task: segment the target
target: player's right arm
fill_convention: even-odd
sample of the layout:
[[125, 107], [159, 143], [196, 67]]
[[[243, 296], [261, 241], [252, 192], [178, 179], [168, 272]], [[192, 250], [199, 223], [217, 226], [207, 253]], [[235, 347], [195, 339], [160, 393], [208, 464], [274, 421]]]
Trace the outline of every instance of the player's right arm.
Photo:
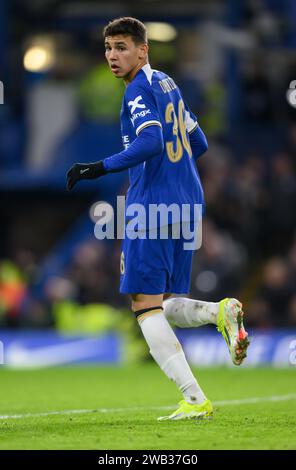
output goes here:
[[162, 153], [164, 146], [162, 133], [162, 129], [156, 125], [149, 125], [140, 132], [137, 138], [133, 141], [129, 147], [121, 152], [98, 162], [82, 164], [78, 163], [74, 164], [67, 173], [67, 188], [70, 192], [79, 180], [88, 179], [96, 179], [108, 173], [119, 172], [129, 168], [131, 168], [153, 157]]
[[121, 152], [94, 163], [73, 165], [67, 174], [67, 187], [70, 191], [80, 179], [92, 179], [100, 177], [108, 173], [119, 172], [131, 168], [160, 154], [163, 152], [164, 146], [162, 127], [157, 108], [150, 90], [143, 87], [134, 86], [127, 90], [125, 97], [129, 111], [129, 117], [135, 129], [136, 137], [130, 146]]
[[132, 123], [136, 137], [127, 149], [104, 160], [104, 167], [109, 172], [114, 172], [121, 171], [128, 168], [131, 168], [163, 152], [164, 145], [161, 121], [156, 103], [152, 92], [150, 83], [147, 80], [147, 83], [138, 84], [133, 82], [127, 87], [124, 98], [125, 102], [124, 111], [128, 120]]
[[107, 172], [118, 172], [135, 166], [148, 160], [153, 157], [162, 153], [164, 146], [162, 130], [158, 125], [152, 124], [141, 130], [135, 140], [130, 144], [128, 148], [118, 154], [115, 154], [103, 160], [104, 167]]

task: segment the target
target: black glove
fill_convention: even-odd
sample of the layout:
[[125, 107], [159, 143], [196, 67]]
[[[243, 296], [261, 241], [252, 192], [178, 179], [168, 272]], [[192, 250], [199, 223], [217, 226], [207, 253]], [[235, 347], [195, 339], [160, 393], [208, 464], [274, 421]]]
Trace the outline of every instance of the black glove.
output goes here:
[[68, 191], [71, 191], [75, 185], [79, 180], [86, 179], [93, 179], [97, 178], [106, 174], [107, 172], [104, 167], [103, 162], [104, 161], [100, 161], [95, 163], [88, 163], [84, 164], [78, 163], [73, 165], [67, 173], [67, 187]]

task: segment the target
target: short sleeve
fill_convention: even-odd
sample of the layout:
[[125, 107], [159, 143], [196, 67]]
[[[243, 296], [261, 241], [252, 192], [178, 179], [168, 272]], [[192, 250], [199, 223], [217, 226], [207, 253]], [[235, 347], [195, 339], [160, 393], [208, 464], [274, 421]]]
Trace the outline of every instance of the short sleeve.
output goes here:
[[127, 107], [129, 111], [129, 116], [134, 128], [137, 135], [145, 128], [152, 125], [157, 125], [162, 127], [157, 107], [152, 91], [147, 87], [136, 85], [134, 85], [131, 83], [126, 90], [125, 95], [125, 100]]

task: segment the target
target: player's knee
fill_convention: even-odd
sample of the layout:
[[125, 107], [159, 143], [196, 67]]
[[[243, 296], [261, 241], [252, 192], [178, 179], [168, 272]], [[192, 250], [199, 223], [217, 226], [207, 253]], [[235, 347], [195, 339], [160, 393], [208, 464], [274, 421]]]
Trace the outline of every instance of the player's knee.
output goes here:
[[152, 308], [159, 306], [162, 306], [163, 299], [163, 295], [150, 295], [139, 294], [135, 295], [132, 295], [132, 297], [131, 308], [133, 312], [140, 310]]
[[135, 312], [139, 310], [147, 309], [152, 308], [159, 305], [159, 301], [157, 305], [151, 304], [151, 302], [140, 301], [136, 301], [132, 300], [131, 308], [133, 312]]
[[160, 306], [155, 306], [146, 308], [139, 310], [134, 311], [135, 316], [139, 324], [141, 324], [143, 320], [144, 320], [148, 317], [150, 317], [156, 314], [162, 313], [163, 311], [163, 307], [159, 305]]
[[164, 293], [163, 300], [167, 300], [169, 298], [174, 294], [171, 293], [166, 293], [165, 295]]

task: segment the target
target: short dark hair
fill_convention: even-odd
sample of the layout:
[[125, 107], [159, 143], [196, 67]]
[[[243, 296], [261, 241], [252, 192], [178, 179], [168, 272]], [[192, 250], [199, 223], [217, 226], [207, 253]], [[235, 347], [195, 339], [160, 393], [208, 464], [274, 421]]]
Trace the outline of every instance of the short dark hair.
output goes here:
[[103, 31], [103, 35], [104, 39], [109, 36], [122, 35], [126, 36], [130, 36], [136, 45], [147, 43], [147, 35], [146, 26], [139, 20], [135, 18], [131, 17], [122, 17], [113, 20], [108, 23], [105, 27]]

